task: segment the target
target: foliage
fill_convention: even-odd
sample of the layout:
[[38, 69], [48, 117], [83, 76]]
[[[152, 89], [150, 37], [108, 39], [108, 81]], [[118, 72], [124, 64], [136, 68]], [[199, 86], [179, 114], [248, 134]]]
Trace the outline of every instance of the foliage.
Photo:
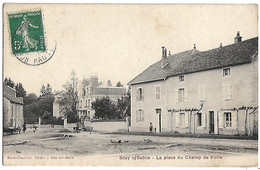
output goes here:
[[15, 87], [16, 91], [16, 96], [19, 97], [23, 97], [24, 98], [25, 97], [27, 92], [25, 90], [22, 84], [21, 83], [17, 83]]
[[111, 80], [108, 80], [107, 82], [107, 86], [112, 86], [112, 84]]
[[102, 98], [98, 98], [93, 102], [92, 103], [92, 109], [96, 110], [95, 111], [95, 113], [94, 117], [100, 119], [100, 118], [103, 119], [112, 119], [116, 117], [116, 106], [112, 100], [108, 97], [104, 97]]
[[128, 115], [129, 117], [131, 113], [130, 112], [130, 97], [128, 96], [121, 96], [121, 98], [117, 100], [117, 111], [116, 118], [122, 118], [120, 119], [127, 117]]
[[117, 82], [116, 87], [122, 87], [124, 85], [120, 83], [122, 82], [118, 81], [120, 82]]
[[12, 88], [14, 88], [15, 84], [11, 79], [12, 78], [7, 78], [7, 76], [4, 80], [4, 85], [6, 85]]
[[29, 93], [26, 97], [25, 95], [24, 102], [24, 106], [28, 105], [37, 101], [38, 98], [36, 94], [32, 93]]
[[78, 80], [75, 75], [77, 74], [73, 71], [71, 74], [71, 81], [69, 81], [64, 85], [63, 86], [64, 90], [63, 90], [56, 94], [56, 95], [60, 96], [59, 105], [60, 103], [61, 108], [60, 112], [62, 112], [63, 113], [65, 117], [67, 117], [69, 123], [78, 121], [77, 113], [78, 95]]

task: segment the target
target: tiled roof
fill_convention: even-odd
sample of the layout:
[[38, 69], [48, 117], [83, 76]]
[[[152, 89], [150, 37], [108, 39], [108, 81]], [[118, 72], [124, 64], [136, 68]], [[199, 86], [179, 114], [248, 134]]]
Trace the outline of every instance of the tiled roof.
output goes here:
[[113, 95], [122, 95], [126, 94], [126, 88], [120, 87], [96, 87], [97, 88], [93, 88], [93, 94], [96, 95], [108, 95], [106, 96]]
[[169, 56], [167, 59], [169, 64], [163, 68], [161, 68], [161, 60], [152, 65], [128, 83], [129, 85], [161, 80], [168, 78], [168, 77], [191, 73], [220, 68], [237, 65], [241, 64], [250, 63], [253, 55], [255, 53], [258, 51], [258, 37], [250, 39], [238, 43], [202, 52], [191, 50]]
[[[10, 87], [4, 85], [4, 94], [3, 96], [7, 99], [11, 101], [13, 103], [22, 104], [23, 106], [23, 98], [21, 97], [16, 97], [15, 90]], [[14, 93], [11, 92], [13, 91]]]

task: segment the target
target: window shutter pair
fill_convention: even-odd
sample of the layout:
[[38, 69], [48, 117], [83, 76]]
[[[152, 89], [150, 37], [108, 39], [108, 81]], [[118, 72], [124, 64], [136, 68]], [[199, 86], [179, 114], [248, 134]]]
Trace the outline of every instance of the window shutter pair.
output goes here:
[[205, 101], [206, 99], [206, 85], [204, 84], [200, 84], [199, 87], [198, 92], [199, 90], [199, 100], [201, 101]]
[[225, 100], [229, 100], [232, 99], [232, 87], [231, 83], [224, 83], [222, 86], [223, 90], [222, 88], [223, 95], [223, 99]]
[[[142, 87], [142, 92], [141, 96], [140, 93], [139, 89], [141, 88], [137, 88], [136, 93], [136, 101], [140, 101], [144, 101], [144, 90]], [[141, 97], [141, 98], [140, 99], [140, 97]], [[143, 100], [141, 100], [141, 99], [142, 99]]]

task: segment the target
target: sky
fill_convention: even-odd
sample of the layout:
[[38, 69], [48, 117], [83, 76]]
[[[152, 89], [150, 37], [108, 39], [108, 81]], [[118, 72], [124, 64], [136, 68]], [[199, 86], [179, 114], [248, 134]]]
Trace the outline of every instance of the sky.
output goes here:
[[[192, 49], [194, 44], [196, 44], [197, 49], [201, 51], [208, 50], [219, 47], [220, 43], [224, 46], [234, 43], [234, 38], [239, 30], [243, 41], [258, 36], [257, 11], [257, 5], [154, 5], [92, 4], [5, 4], [4, 9], [4, 58], [3, 62], [4, 66], [3, 77], [9, 77], [15, 82], [21, 82], [28, 93], [34, 93], [38, 94], [42, 85], [49, 83], [53, 90], [61, 90], [63, 85], [69, 80], [73, 68], [79, 78], [87, 77], [92, 73], [98, 74], [100, 81], [111, 79], [113, 85], [120, 81], [125, 85], [144, 70], [148, 67], [161, 59], [161, 47], [164, 46], [173, 54]], [[10, 35], [7, 14], [25, 11], [32, 11], [37, 9], [42, 10], [43, 16], [43, 22], [47, 46], [53, 46], [53, 41], [57, 44], [56, 54], [47, 62], [38, 66], [29, 66], [19, 61], [11, 52]]]

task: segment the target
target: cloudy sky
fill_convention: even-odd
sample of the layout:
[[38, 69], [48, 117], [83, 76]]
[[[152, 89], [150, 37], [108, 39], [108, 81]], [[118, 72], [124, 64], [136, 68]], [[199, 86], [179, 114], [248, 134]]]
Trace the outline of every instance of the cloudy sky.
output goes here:
[[[79, 78], [88, 77], [90, 73], [98, 73], [100, 80], [111, 80], [114, 86], [117, 81], [121, 81], [124, 85], [152, 64], [161, 59], [161, 47], [164, 46], [173, 54], [194, 48], [192, 44], [196, 44], [198, 50], [202, 51], [219, 47], [221, 42], [223, 46], [233, 44], [235, 35], [239, 30], [244, 40], [258, 36], [257, 21], [257, 5], [124, 5], [120, 4], [101, 5], [79, 4], [75, 5], [69, 4], [54, 4], [42, 5], [38, 4], [28, 5], [24, 5], [6, 4], [4, 10], [4, 77], [10, 77], [16, 82], [21, 82], [24, 86], [28, 93], [34, 93], [39, 94], [41, 85], [49, 83], [55, 91], [62, 89], [62, 85], [69, 79], [70, 72], [74, 69]], [[46, 42], [57, 42], [57, 49], [55, 54], [51, 60], [44, 64], [39, 66], [29, 66], [22, 63], [11, 53], [10, 42], [10, 36], [7, 17], [7, 13], [14, 13], [24, 11], [32, 11], [37, 9], [41, 9], [43, 14], [43, 20]]]

